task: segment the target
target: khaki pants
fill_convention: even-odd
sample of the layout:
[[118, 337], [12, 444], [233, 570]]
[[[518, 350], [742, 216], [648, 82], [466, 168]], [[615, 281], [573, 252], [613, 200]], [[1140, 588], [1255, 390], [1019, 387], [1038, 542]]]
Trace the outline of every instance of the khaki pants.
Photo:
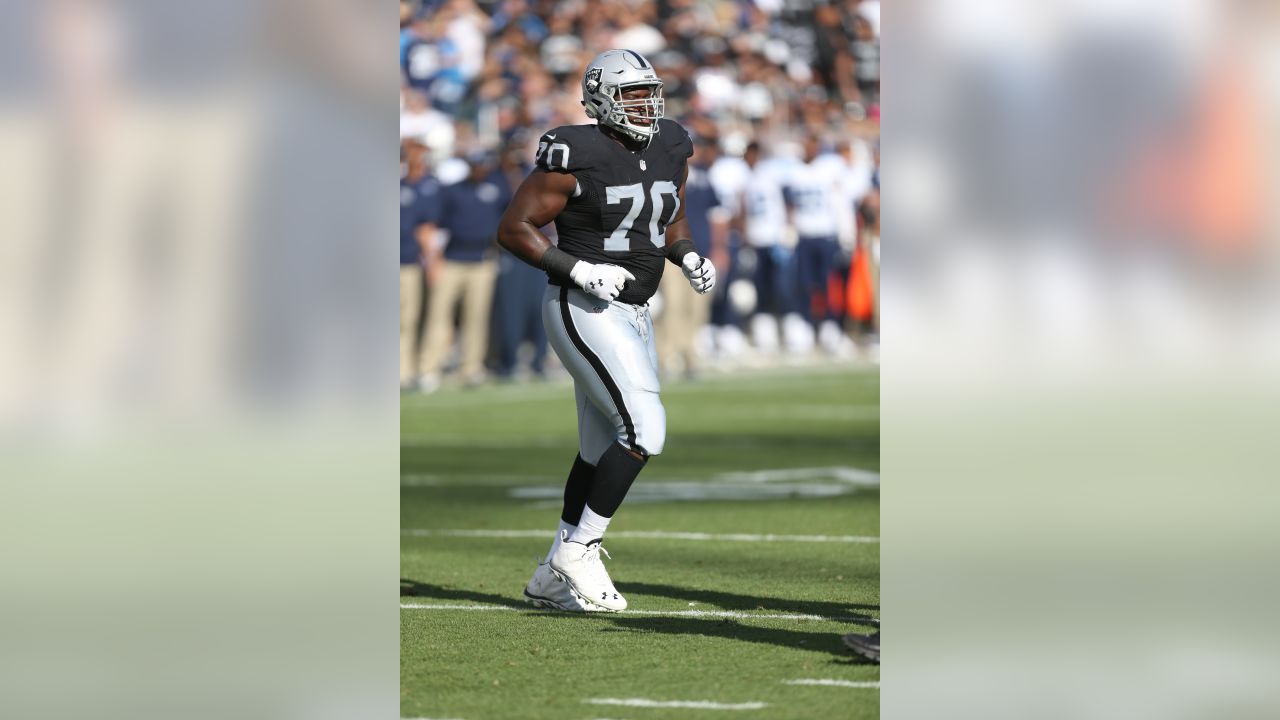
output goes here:
[[479, 378], [483, 373], [483, 362], [487, 346], [491, 306], [497, 271], [497, 260], [469, 262], [442, 261], [437, 282], [429, 289], [428, 313], [421, 367], [423, 374], [439, 374], [451, 344], [450, 340], [453, 316], [458, 303], [462, 301], [462, 316], [461, 335], [462, 351], [461, 374], [466, 379]]
[[662, 311], [658, 320], [656, 336], [660, 365], [664, 373], [689, 372], [697, 369], [699, 362], [696, 351], [697, 333], [709, 322], [712, 294], [699, 295], [692, 288], [679, 267], [667, 263], [660, 285], [663, 301]]
[[400, 385], [405, 385], [416, 376], [415, 358], [416, 343], [421, 310], [424, 281], [424, 272], [422, 266], [416, 265], [400, 265]]

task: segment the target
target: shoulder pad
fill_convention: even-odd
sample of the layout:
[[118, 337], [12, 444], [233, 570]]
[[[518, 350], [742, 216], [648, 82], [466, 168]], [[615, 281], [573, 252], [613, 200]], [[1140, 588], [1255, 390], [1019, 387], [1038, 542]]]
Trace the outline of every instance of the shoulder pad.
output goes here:
[[679, 160], [685, 160], [693, 155], [693, 143], [688, 131], [680, 124], [672, 120], [664, 118], [659, 121], [659, 134], [655, 137], [667, 147], [672, 156]]
[[599, 132], [594, 125], [575, 125], [573, 126], [561, 126], [548, 131], [540, 137], [535, 157], [535, 166], [549, 172], [572, 173], [587, 169], [594, 165], [599, 154], [598, 144], [601, 139]]

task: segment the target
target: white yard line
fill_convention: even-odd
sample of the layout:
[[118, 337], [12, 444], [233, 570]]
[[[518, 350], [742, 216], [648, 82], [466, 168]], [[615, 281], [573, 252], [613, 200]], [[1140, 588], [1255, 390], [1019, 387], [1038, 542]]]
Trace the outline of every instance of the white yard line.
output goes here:
[[[612, 539], [646, 539], [700, 541], [849, 543], [873, 544], [881, 542], [878, 536], [746, 534], [742, 533], [719, 534], [692, 532], [658, 531], [613, 531], [607, 535]], [[547, 530], [429, 529], [401, 529], [401, 535], [416, 537], [440, 536], [447, 537], [527, 538], [552, 538], [554, 532]]]
[[[866, 622], [869, 618], [853, 617], [830, 617], [811, 614], [789, 613], [761, 613], [715, 610], [694, 610], [672, 611], [644, 610], [624, 610], [618, 613], [601, 613], [601, 615], [618, 615], [664, 617], [795, 620], [841, 622], [861, 621]], [[400, 603], [400, 610], [420, 610], [485, 611], [538, 612], [535, 608], [476, 604], [472, 605], [421, 603]]]
[[852, 681], [833, 679], [797, 679], [787, 681], [783, 684], [793, 685], [832, 686], [839, 687], [856, 688], [879, 689], [880, 685], [879, 681]]
[[584, 703], [599, 705], [611, 705], [648, 708], [680, 708], [714, 710], [755, 710], [767, 707], [767, 703], [759, 702], [735, 703], [721, 703], [709, 701], [662, 701], [640, 698], [593, 698], [583, 700]]
[[844, 466], [831, 466], [829, 467], [797, 468], [786, 468], [741, 472], [729, 472], [716, 474], [712, 479], [728, 482], [759, 482], [757, 483], [803, 480], [833, 479], [844, 483], [868, 487], [880, 487], [880, 474], [874, 471]]
[[[633, 504], [665, 502], [731, 500], [775, 500], [797, 498], [825, 498], [841, 496], [865, 489], [876, 490], [880, 489], [880, 475], [877, 471], [845, 466], [799, 467], [717, 473], [705, 478], [651, 477], [632, 488], [627, 500]], [[510, 474], [472, 476], [429, 473], [412, 473], [401, 476], [401, 488], [464, 485], [508, 485], [507, 494], [514, 499], [531, 501], [526, 507], [537, 508], [557, 507], [563, 503], [563, 481], [556, 477]], [[560, 438], [521, 438], [516, 444], [526, 447], [548, 447], [565, 444]], [[494, 438], [470, 438], [459, 442], [501, 448], [502, 442]], [[423, 447], [437, 443], [438, 439], [421, 442]], [[406, 441], [402, 447], [419, 445], [414, 441]], [[440, 436], [456, 439], [461, 436]]]
[[471, 611], [522, 611], [527, 608], [508, 606], [486, 605], [431, 604], [400, 603], [400, 609], [405, 610], [448, 610]]

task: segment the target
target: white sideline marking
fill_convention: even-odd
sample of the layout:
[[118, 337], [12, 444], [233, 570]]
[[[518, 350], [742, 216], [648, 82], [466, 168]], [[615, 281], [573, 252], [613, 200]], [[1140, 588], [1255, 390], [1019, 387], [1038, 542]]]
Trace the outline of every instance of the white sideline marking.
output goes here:
[[834, 467], [788, 468], [754, 471], [721, 473], [714, 476], [715, 479], [733, 482], [769, 482], [817, 479], [833, 479], [850, 484], [871, 487], [880, 487], [880, 474], [874, 471], [844, 466], [832, 466]]
[[464, 480], [474, 485], [478, 483], [489, 484], [527, 483], [533, 481], [546, 482], [558, 479], [551, 476], [504, 474], [487, 474], [476, 476], [465, 476], [429, 473], [415, 473], [401, 476], [401, 487], [414, 487], [446, 485]]
[[404, 609], [447, 610], [480, 611], [522, 611], [524, 608], [509, 606], [485, 605], [430, 604], [401, 603], [399, 608]]
[[[700, 541], [766, 542], [822, 542], [845, 543], [880, 543], [880, 538], [876, 536], [749, 534], [741, 533], [719, 534], [694, 532], [654, 531], [613, 531], [608, 534], [611, 539], [658, 539]], [[433, 536], [507, 538], [549, 538], [553, 536], [552, 531], [542, 530], [435, 529], [401, 529], [401, 535], [417, 537]]]
[[[787, 468], [717, 473], [704, 480], [660, 476], [648, 478], [646, 483], [634, 487], [629, 500], [640, 496], [643, 488], [656, 500], [677, 499], [737, 499], [759, 495], [787, 497], [791, 495], [826, 496], [848, 494], [848, 487], [880, 488], [880, 474], [874, 471], [846, 466]], [[443, 485], [455, 482], [480, 480], [489, 482], [518, 484], [508, 492], [513, 497], [524, 499], [562, 499], [563, 485], [531, 486], [526, 483], [556, 481], [556, 477], [522, 474], [495, 474], [476, 477], [445, 474], [415, 473], [401, 476], [401, 486]], [[815, 482], [787, 485], [778, 488], [768, 487], [768, 483], [794, 483], [798, 481], [835, 481], [836, 485]], [[480, 440], [489, 444], [491, 438]], [[542, 446], [546, 439], [537, 441]]]
[[797, 679], [784, 682], [788, 685], [803, 685], [826, 686], [832, 686], [854, 688], [868, 688], [879, 689], [880, 685], [879, 681], [852, 681], [833, 679]]
[[[755, 613], [736, 611], [696, 610], [672, 611], [643, 610], [624, 610], [617, 613], [599, 613], [603, 616], [620, 615], [666, 617], [694, 617], [750, 619], [804, 620], [838, 622], [867, 621], [872, 619], [859, 617], [830, 617], [811, 614], [785, 613]], [[537, 612], [532, 606], [527, 607], [487, 605], [430, 604], [411, 603], [400, 603], [400, 610], [439, 610]]]
[[[880, 489], [880, 474], [875, 471], [845, 466], [781, 468], [753, 471], [739, 471], [716, 473], [704, 480], [666, 477], [650, 478], [645, 482], [633, 486], [627, 500], [632, 503], [720, 500], [771, 500], [797, 497], [820, 498], [846, 495], [860, 489]], [[507, 492], [513, 498], [546, 502], [533, 504], [537, 507], [558, 507], [563, 502], [563, 483], [544, 485], [518, 485]]]
[[657, 708], [679, 708], [721, 710], [753, 710], [765, 708], [767, 704], [762, 702], [732, 703], [720, 703], [708, 701], [662, 701], [640, 698], [629, 698], [625, 699], [613, 698], [594, 698], [583, 700], [584, 703], [600, 705], [616, 705], [632, 707]]

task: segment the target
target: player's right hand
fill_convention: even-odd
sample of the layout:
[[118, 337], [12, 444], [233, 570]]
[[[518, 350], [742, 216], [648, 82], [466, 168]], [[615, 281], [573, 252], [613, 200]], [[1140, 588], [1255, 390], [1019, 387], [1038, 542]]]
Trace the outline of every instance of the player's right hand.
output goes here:
[[617, 298], [627, 281], [636, 281], [635, 276], [622, 267], [610, 264], [594, 264], [578, 261], [570, 273], [571, 280], [589, 294], [600, 299], [611, 302]]

